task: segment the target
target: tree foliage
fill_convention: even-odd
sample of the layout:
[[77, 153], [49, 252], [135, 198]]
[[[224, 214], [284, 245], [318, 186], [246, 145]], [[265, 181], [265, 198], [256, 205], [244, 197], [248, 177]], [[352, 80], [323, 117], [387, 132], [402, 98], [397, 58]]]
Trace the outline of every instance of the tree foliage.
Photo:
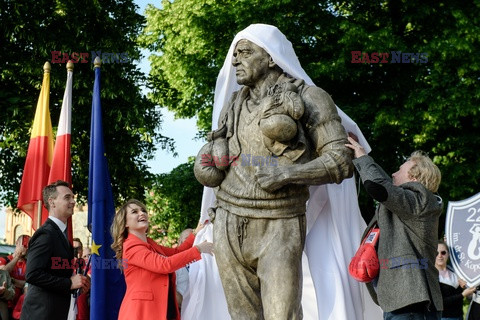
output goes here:
[[[277, 26], [292, 43], [303, 66], [315, 83], [331, 94], [335, 102], [358, 123], [373, 148], [372, 155], [388, 172], [393, 172], [413, 150], [419, 149], [429, 152], [444, 174], [440, 192], [445, 201], [463, 199], [478, 192], [480, 168], [477, 163], [477, 152], [480, 148], [479, 119], [480, 91], [477, 84], [480, 79], [480, 64], [475, 54], [480, 46], [480, 1], [410, 1], [388, 0], [384, 1], [242, 0], [233, 1], [211, 0], [162, 1], [162, 9], [151, 6], [147, 9], [147, 24], [140, 38], [141, 45], [155, 52], [150, 58], [152, 69], [150, 74], [153, 88], [151, 99], [175, 112], [178, 117], [199, 116], [199, 128], [209, 130], [215, 81], [231, 41], [236, 33], [252, 23], [265, 23]], [[352, 51], [390, 53], [389, 63], [352, 63]], [[406, 53], [427, 53], [428, 63], [391, 63], [392, 51]], [[363, 210], [369, 210], [373, 207], [364, 205]]]
[[43, 66], [46, 60], [52, 64], [51, 77], [50, 108], [52, 123], [56, 131], [66, 80], [66, 63], [51, 63], [53, 50], [65, 53], [88, 53], [87, 63], [75, 63], [73, 78], [72, 143], [72, 165], [74, 189], [82, 202], [86, 200], [88, 180], [90, 121], [94, 75], [91, 51], [106, 53], [127, 53], [127, 63], [102, 63], [101, 92], [106, 150], [114, 193], [118, 200], [132, 197], [143, 199], [146, 186], [150, 185], [153, 177], [148, 171], [147, 161], [153, 157], [156, 143], [160, 142], [164, 148], [172, 148], [172, 141], [160, 134], [161, 114], [154, 104], [142, 94], [141, 85], [145, 83], [145, 78], [136, 64], [141, 55], [135, 41], [144, 23], [144, 17], [136, 12], [137, 7], [132, 0], [113, 1], [73, 0], [28, 0], [22, 1], [0, 0], [0, 41], [2, 48], [0, 55], [0, 109], [2, 113], [0, 120], [0, 179], [0, 196], [2, 204], [15, 207], [33, 120], [43, 75]]
[[146, 203], [151, 215], [150, 218], [150, 225], [149, 236], [160, 241], [164, 244], [169, 245], [175, 244], [181, 231], [187, 228], [194, 228], [197, 226], [203, 191], [203, 186], [196, 179], [193, 173], [193, 159], [187, 163], [182, 164], [173, 169], [170, 173], [158, 175], [152, 188], [149, 192], [146, 198]]

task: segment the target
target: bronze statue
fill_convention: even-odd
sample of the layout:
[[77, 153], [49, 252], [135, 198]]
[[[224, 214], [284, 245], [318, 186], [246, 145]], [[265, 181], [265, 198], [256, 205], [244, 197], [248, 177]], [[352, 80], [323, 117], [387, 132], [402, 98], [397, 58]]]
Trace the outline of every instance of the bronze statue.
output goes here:
[[[215, 188], [216, 206], [210, 210], [214, 228], [215, 255], [232, 319], [302, 319], [301, 297], [302, 279], [301, 259], [305, 241], [306, 230], [305, 209], [309, 196], [308, 185], [339, 183], [353, 175], [352, 154], [346, 146], [347, 136], [333, 101], [325, 91], [318, 87], [306, 84], [304, 80], [291, 75], [301, 75], [300, 66], [290, 43], [277, 28], [266, 25], [252, 25], [238, 34], [235, 38], [223, 69], [225, 77], [217, 81], [217, 91], [229, 101], [224, 106], [219, 117], [218, 128], [208, 135], [209, 142], [199, 151], [194, 168], [196, 177], [203, 185]], [[233, 73], [240, 88], [230, 94], [227, 84]], [[225, 90], [218, 89], [224, 85]]]

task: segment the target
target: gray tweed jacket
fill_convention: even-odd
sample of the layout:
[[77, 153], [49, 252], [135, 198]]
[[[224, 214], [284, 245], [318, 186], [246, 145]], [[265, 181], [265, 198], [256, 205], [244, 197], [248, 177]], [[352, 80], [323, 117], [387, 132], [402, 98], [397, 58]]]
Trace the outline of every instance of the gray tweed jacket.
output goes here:
[[434, 265], [437, 251], [438, 224], [443, 206], [441, 198], [435, 195], [419, 182], [410, 182], [394, 187], [390, 176], [367, 154], [353, 161], [367, 191], [379, 204], [375, 215], [364, 234], [364, 236], [376, 221], [380, 229], [380, 236], [378, 244], [378, 256], [380, 264], [380, 271], [377, 279], [366, 285], [373, 299], [387, 313], [417, 303], [426, 302], [432, 311], [432, 303], [436, 310], [441, 311], [443, 307], [438, 272]]

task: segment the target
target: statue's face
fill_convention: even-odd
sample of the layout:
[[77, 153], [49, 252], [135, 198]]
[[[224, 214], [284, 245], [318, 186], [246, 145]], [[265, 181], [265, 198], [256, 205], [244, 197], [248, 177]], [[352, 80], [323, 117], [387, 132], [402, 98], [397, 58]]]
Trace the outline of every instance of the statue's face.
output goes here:
[[251, 86], [255, 85], [259, 81], [265, 78], [269, 71], [269, 66], [270, 56], [265, 50], [248, 40], [243, 39], [237, 43], [234, 51], [232, 63], [236, 70], [236, 76], [238, 84], [242, 85]]

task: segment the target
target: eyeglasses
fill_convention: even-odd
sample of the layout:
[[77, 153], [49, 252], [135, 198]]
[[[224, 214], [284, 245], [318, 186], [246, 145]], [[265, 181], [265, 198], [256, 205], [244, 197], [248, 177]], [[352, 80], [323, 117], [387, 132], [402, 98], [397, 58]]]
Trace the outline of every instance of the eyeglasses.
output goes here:
[[437, 255], [439, 254], [443, 256], [446, 255], [447, 251], [439, 251]]

